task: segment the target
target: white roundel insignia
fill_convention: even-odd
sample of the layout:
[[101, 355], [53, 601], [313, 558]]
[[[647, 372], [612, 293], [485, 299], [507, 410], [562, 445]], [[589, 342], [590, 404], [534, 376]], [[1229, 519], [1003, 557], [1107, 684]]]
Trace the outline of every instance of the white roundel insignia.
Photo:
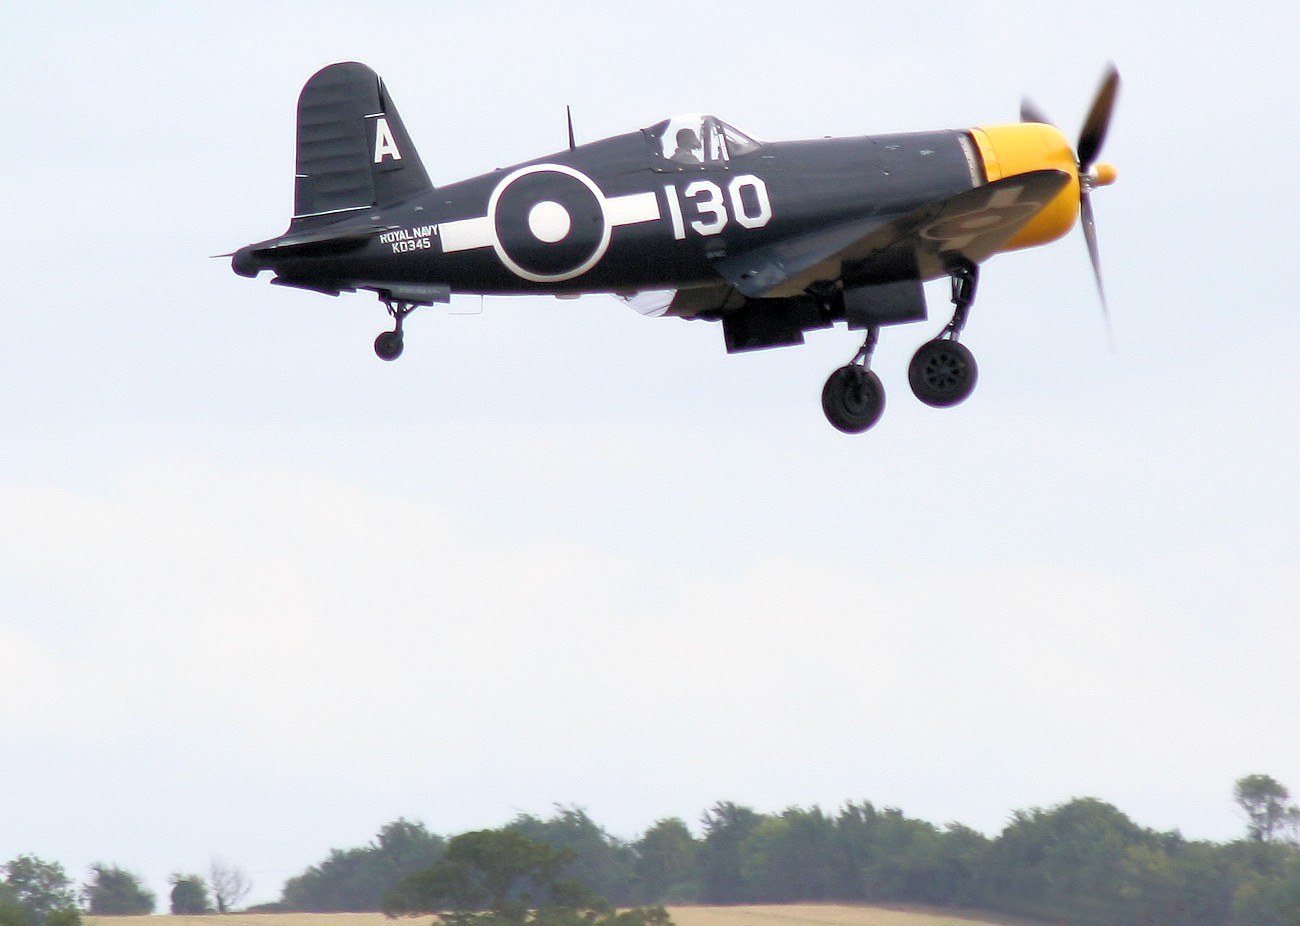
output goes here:
[[606, 197], [592, 179], [574, 168], [557, 164], [536, 164], [514, 170], [500, 181], [489, 197], [485, 216], [440, 223], [439, 236], [444, 254], [491, 246], [506, 269], [522, 279], [540, 283], [562, 282], [580, 276], [598, 263], [609, 248], [613, 227], [659, 220], [661, 212], [654, 191]]
[[608, 249], [612, 228], [605, 211], [605, 198], [593, 181], [581, 172], [563, 165], [541, 164], [518, 169], [503, 179], [490, 196], [487, 212], [494, 231], [493, 245], [502, 263], [516, 275], [535, 282], [560, 282], [579, 276], [595, 265]]

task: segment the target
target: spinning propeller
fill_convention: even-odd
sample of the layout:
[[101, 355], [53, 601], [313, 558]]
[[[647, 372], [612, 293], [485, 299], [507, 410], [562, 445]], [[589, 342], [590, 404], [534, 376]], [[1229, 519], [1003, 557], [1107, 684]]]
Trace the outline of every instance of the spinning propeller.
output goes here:
[[[1091, 199], [1092, 189], [1114, 183], [1118, 173], [1111, 164], [1095, 163], [1106, 137], [1120, 83], [1119, 73], [1112, 64], [1104, 76], [1083, 125], [1075, 151], [1080, 185], [1080, 218], [1095, 277], [1103, 314], [1109, 332], [1110, 321], [1101, 272], [1099, 248]], [[1021, 121], [1052, 125], [1032, 101], [1025, 99], [1021, 106]]]

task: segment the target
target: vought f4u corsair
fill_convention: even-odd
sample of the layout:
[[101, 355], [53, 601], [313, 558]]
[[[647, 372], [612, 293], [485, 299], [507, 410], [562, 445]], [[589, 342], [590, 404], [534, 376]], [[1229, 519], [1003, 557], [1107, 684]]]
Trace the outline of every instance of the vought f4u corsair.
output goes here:
[[237, 250], [233, 270], [248, 278], [270, 269], [276, 283], [334, 295], [361, 290], [375, 291], [395, 322], [373, 345], [380, 359], [393, 360], [403, 351], [403, 318], [416, 307], [449, 302], [452, 294], [614, 294], [646, 314], [720, 321], [728, 352], [801, 344], [805, 332], [843, 322], [866, 336], [852, 361], [830, 374], [821, 397], [830, 424], [847, 433], [863, 432], [879, 421], [885, 393], [870, 364], [881, 326], [926, 320], [925, 280], [951, 278], [953, 314], [938, 336], [919, 347], [909, 366], [910, 387], [921, 401], [938, 408], [963, 402], [975, 385], [977, 364], [959, 339], [974, 300], [980, 264], [997, 253], [1044, 244], [1068, 233], [1079, 213], [1100, 294], [1101, 280], [1090, 192], [1116, 178], [1112, 166], [1097, 163], [1120, 82], [1113, 67], [1105, 74], [1075, 148], [1028, 103], [1022, 107], [1021, 123], [942, 131], [781, 142], [762, 141], [709, 114], [684, 115], [604, 140], [576, 146], [570, 124], [568, 150], [445, 186], [433, 186], [383, 82], [359, 62], [329, 65], [307, 80], [298, 102], [294, 215], [285, 234]]

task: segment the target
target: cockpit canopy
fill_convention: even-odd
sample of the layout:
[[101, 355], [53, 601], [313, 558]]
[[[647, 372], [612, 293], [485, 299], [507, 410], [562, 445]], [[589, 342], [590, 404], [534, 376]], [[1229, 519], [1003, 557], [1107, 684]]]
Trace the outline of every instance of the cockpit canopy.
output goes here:
[[656, 140], [665, 159], [684, 165], [696, 165], [724, 163], [735, 157], [756, 151], [761, 145], [757, 140], [714, 116], [700, 113], [680, 115], [655, 125], [646, 131]]

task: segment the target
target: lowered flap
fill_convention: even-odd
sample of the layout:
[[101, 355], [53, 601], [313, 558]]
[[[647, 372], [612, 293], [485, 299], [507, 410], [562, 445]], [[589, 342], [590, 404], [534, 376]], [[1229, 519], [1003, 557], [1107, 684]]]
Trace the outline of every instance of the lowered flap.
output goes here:
[[717, 285], [693, 288], [679, 289], [664, 314], [684, 318], [719, 318], [729, 312], [742, 308], [746, 305], [746, 298], [732, 287], [725, 285]]

